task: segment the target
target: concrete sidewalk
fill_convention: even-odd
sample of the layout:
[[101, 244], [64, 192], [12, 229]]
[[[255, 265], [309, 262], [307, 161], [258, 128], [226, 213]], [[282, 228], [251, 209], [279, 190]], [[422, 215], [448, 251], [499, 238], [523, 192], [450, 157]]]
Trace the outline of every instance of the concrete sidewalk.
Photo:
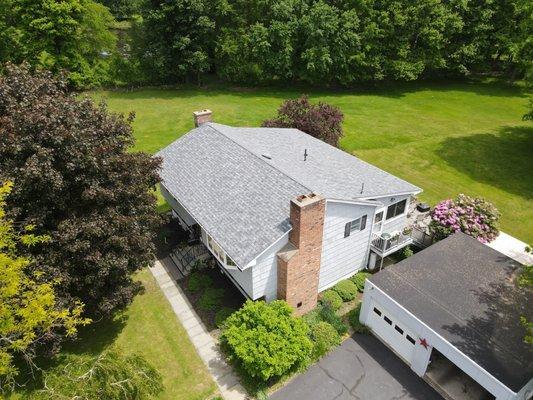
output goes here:
[[527, 244], [503, 232], [500, 232], [499, 236], [492, 242], [486, 245], [525, 265], [529, 265], [533, 264], [533, 255], [525, 251]]
[[205, 364], [219, 388], [222, 395], [226, 400], [243, 400], [247, 398], [246, 391], [239, 382], [238, 378], [231, 367], [225, 362], [224, 358], [220, 352], [217, 344], [213, 338], [208, 332], [181, 289], [176, 282], [180, 275], [179, 271], [171, 265], [169, 260], [157, 260], [154, 265], [150, 270], [179, 320], [182, 325], [185, 329], [191, 341], [195, 347], [199, 355]]

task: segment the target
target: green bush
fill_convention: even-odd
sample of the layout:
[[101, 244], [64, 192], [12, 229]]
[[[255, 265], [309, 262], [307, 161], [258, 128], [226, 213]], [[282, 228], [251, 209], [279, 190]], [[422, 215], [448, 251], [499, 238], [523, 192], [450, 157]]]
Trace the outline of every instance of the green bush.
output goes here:
[[349, 279], [356, 285], [358, 291], [362, 293], [364, 289], [365, 280], [368, 277], [372, 275], [368, 272], [361, 271], [356, 274]]
[[326, 322], [333, 326], [339, 335], [343, 335], [347, 332], [348, 328], [341, 319], [335, 312], [328, 304], [325, 304], [320, 307], [319, 315], [321, 320]]
[[311, 338], [313, 342], [313, 358], [318, 358], [322, 356], [328, 352], [332, 347], [337, 346], [340, 342], [340, 337], [338, 333], [332, 325], [326, 322], [322, 321], [312, 327], [311, 332]]
[[223, 307], [215, 313], [215, 325], [220, 328], [221, 328], [226, 319], [233, 313], [237, 310], [227, 307]]
[[361, 304], [360, 302], [355, 309], [351, 310], [348, 314], [348, 320], [351, 326], [356, 333], [368, 333], [369, 329], [364, 325], [360, 322], [359, 318], [360, 314]]
[[323, 304], [327, 303], [331, 306], [334, 311], [338, 310], [341, 306], [343, 302], [342, 298], [340, 296], [336, 291], [332, 290], [327, 290], [321, 294], [320, 302]]
[[356, 285], [352, 281], [348, 280], [342, 280], [333, 287], [333, 291], [337, 292], [343, 301], [350, 301], [354, 299], [356, 295], [358, 289]]
[[414, 253], [410, 246], [407, 246], [400, 250], [399, 255], [401, 260], [403, 260], [407, 258], [412, 256]]
[[203, 273], [197, 272], [192, 272], [189, 277], [187, 288], [190, 292], [194, 293], [202, 291], [207, 288], [212, 286], [214, 280], [210, 276]]
[[207, 288], [200, 298], [198, 302], [198, 306], [202, 309], [206, 311], [216, 310], [220, 307], [220, 303], [224, 295], [224, 289], [220, 288]]
[[309, 336], [309, 327], [302, 319], [293, 316], [291, 307], [284, 301], [277, 300], [268, 304], [263, 301], [247, 301], [244, 306], [226, 319], [220, 338], [221, 344], [227, 351], [231, 360], [235, 361], [249, 376], [264, 382], [273, 377], [278, 377], [283, 375], [293, 368], [300, 366], [306, 362], [311, 354], [313, 346]]

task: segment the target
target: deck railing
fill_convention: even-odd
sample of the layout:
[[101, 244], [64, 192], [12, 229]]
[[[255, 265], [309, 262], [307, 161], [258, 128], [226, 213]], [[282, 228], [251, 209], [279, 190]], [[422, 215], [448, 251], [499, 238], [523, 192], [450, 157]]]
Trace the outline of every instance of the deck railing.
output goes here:
[[390, 253], [397, 249], [404, 247], [409, 243], [413, 241], [411, 235], [402, 233], [398, 233], [390, 236], [391, 237], [385, 236], [385, 237], [381, 234], [373, 233], [371, 243], [372, 247], [379, 251], [382, 254], [386, 253]]

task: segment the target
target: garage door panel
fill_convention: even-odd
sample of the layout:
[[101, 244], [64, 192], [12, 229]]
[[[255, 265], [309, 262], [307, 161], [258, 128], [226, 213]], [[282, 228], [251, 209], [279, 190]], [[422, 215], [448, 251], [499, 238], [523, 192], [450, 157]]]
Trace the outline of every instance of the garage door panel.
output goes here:
[[409, 364], [410, 364], [416, 343], [416, 336], [390, 312], [380, 304], [377, 302], [373, 301], [370, 308], [369, 326], [375, 334], [385, 342], [402, 358]]

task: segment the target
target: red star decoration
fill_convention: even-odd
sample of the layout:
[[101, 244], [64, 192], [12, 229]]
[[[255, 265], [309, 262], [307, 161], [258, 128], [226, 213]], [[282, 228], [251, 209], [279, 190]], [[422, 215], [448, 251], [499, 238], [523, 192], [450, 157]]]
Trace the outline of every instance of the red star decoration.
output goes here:
[[426, 339], [424, 338], [419, 338], [420, 342], [421, 345], [427, 350], [429, 346], [429, 345]]

